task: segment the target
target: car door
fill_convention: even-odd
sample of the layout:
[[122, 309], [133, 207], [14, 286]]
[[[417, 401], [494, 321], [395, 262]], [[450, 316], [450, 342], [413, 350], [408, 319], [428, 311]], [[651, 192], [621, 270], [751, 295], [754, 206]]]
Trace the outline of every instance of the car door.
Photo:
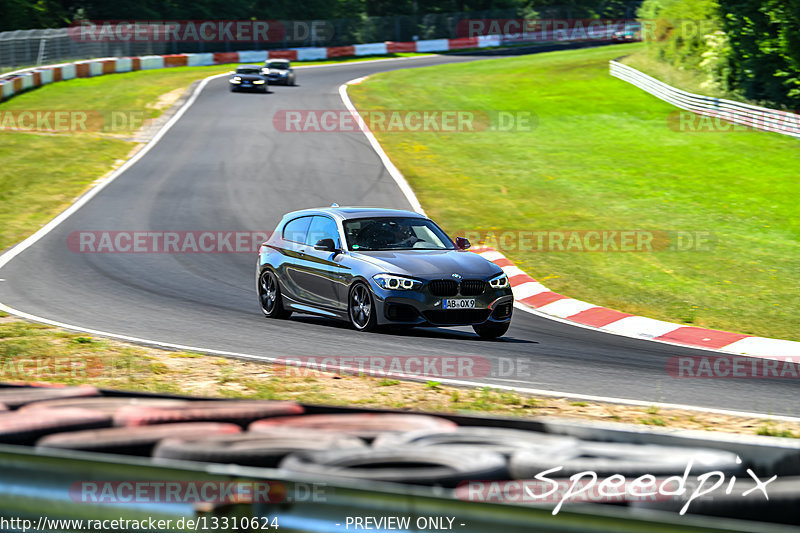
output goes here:
[[[349, 269], [342, 264], [342, 244], [337, 223], [334, 219], [323, 215], [315, 215], [308, 229], [306, 241], [307, 249], [305, 257], [310, 275], [303, 279], [308, 284], [304, 287], [311, 294], [319, 306], [333, 310], [341, 310], [346, 309], [346, 273]], [[317, 250], [313, 247], [322, 239], [330, 239], [334, 241], [337, 252]]]
[[282, 246], [281, 251], [284, 256], [284, 260], [278, 267], [278, 274], [281, 281], [285, 296], [297, 302], [310, 303], [307, 291], [304, 287], [308, 282], [304, 280], [307, 275], [308, 267], [305, 257], [308, 247], [305, 243], [312, 216], [302, 216], [289, 221], [284, 225], [282, 235]]

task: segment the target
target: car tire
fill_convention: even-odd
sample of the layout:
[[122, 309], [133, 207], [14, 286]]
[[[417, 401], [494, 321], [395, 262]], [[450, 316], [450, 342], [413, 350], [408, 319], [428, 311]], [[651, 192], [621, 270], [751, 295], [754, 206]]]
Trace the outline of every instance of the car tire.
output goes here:
[[103, 413], [86, 409], [42, 409], [27, 411], [13, 411], [0, 413], [0, 444], [32, 445], [40, 438], [48, 434], [104, 428], [111, 426], [111, 417]]
[[453, 422], [447, 419], [428, 415], [397, 413], [350, 413], [346, 414], [313, 414], [300, 416], [278, 417], [257, 421], [249, 426], [248, 431], [252, 433], [273, 433], [280, 430], [292, 431], [297, 429], [312, 430], [323, 432], [332, 432], [336, 434], [357, 437], [370, 442], [387, 433], [402, 433], [416, 431], [432, 431], [440, 433], [444, 433], [456, 430], [458, 426]]
[[473, 329], [478, 336], [487, 339], [495, 339], [503, 336], [508, 330], [510, 326], [510, 321], [508, 322], [489, 322], [473, 325]]
[[230, 88], [230, 92], [236, 92], [236, 87], [232, 86]]
[[293, 416], [303, 414], [305, 409], [300, 405], [291, 401], [263, 400], [230, 400], [228, 401], [191, 401], [182, 406], [160, 408], [154, 407], [129, 406], [120, 408], [114, 415], [113, 419], [115, 427], [125, 427], [187, 422], [217, 422], [232, 423], [246, 426], [253, 422], [271, 417]]
[[96, 388], [92, 386], [83, 385], [81, 386], [69, 386], [65, 387], [55, 386], [9, 387], [0, 389], [0, 403], [10, 409], [14, 409], [37, 402], [50, 400], [92, 397], [100, 396], [100, 391]]
[[530, 479], [538, 473], [557, 467], [562, 467], [554, 476], [567, 477], [588, 471], [596, 473], [598, 477], [607, 477], [617, 474], [632, 478], [648, 474], [658, 476], [670, 476], [683, 474], [688, 464], [692, 460], [693, 470], [705, 472], [716, 470], [729, 474], [738, 474], [743, 470], [743, 466], [736, 462], [736, 453], [721, 450], [655, 445], [583, 441], [573, 448], [554, 450], [550, 453], [523, 451], [513, 454], [510, 460], [510, 473], [514, 479]]
[[508, 475], [506, 459], [500, 454], [476, 448], [465, 448], [453, 449], [443, 446], [433, 447], [373, 448], [331, 450], [319, 452], [299, 452], [288, 456], [280, 463], [280, 469], [288, 472], [318, 477], [320, 476], [438, 486], [453, 487], [466, 480], [495, 480], [506, 479]]
[[259, 277], [258, 286], [257, 288], [260, 307], [266, 318], [284, 319], [290, 317], [292, 312], [284, 308], [281, 295], [279, 283], [276, 275], [268, 269], [263, 271]]
[[385, 433], [378, 436], [373, 443], [373, 447], [406, 447], [410, 446], [431, 447], [447, 446], [452, 447], [469, 447], [496, 452], [509, 457], [520, 451], [528, 451], [547, 454], [557, 450], [561, 453], [567, 453], [579, 445], [579, 441], [574, 437], [499, 427], [458, 427], [455, 431], [427, 430], [398, 433]]
[[348, 315], [352, 326], [359, 331], [374, 331], [377, 327], [377, 314], [375, 310], [374, 299], [372, 292], [366, 284], [362, 282], [357, 282], [352, 285], [348, 295]]
[[131, 406], [150, 407], [171, 407], [182, 406], [188, 404], [189, 400], [153, 398], [113, 397], [97, 396], [99, 397], [84, 397], [60, 399], [40, 401], [20, 407], [20, 411], [26, 411], [45, 408], [49, 409], [78, 408], [88, 409], [105, 413], [106, 415], [112, 416], [123, 407]]
[[154, 450], [153, 456], [157, 458], [231, 464], [259, 467], [276, 468], [286, 456], [299, 451], [318, 451], [330, 449], [359, 448], [364, 449], [366, 445], [363, 440], [352, 437], [310, 430], [276, 428], [275, 433], [245, 433], [237, 435], [213, 436], [209, 438], [189, 437], [179, 437], [162, 440]]
[[150, 456], [156, 445], [164, 439], [210, 438], [216, 435], [228, 435], [242, 433], [240, 426], [228, 423], [209, 423], [197, 422], [131, 427], [120, 427], [68, 432], [52, 434], [39, 439], [36, 444], [37, 448], [64, 449], [139, 456]]

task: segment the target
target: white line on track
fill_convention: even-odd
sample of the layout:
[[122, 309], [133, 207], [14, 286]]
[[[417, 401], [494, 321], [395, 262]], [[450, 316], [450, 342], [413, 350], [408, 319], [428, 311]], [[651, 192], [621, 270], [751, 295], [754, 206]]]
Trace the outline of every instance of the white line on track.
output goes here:
[[[211, 80], [229, 75], [225, 73], [204, 78], [183, 106], [141, 150], [95, 187], [83, 195], [72, 205], [32, 235], [0, 256], [0, 268], [52, 231], [91, 200], [102, 190], [131, 167], [153, 148], [196, 101], [200, 93]], [[646, 407], [668, 408], [752, 418], [764, 418], [779, 421], [800, 422], [800, 417], [719, 409], [688, 405], [656, 402], [564, 392], [437, 377], [439, 383], [457, 386], [500, 389], [527, 394]], [[66, 329], [138, 344], [153, 346], [171, 350], [189, 351], [252, 361], [286, 364], [286, 359], [176, 344], [102, 331], [52, 320], [18, 310], [0, 302], [0, 310], [25, 319]], [[413, 191], [397, 168], [392, 164], [372, 134], [365, 134], [410, 203], [418, 212], [424, 213]], [[348, 110], [356, 112], [346, 93], [346, 84], [339, 87], [339, 93]], [[338, 366], [339, 371], [359, 373], [362, 369]], [[428, 377], [408, 377], [408, 381], [427, 381]], [[400, 58], [393, 61], [413, 58]], [[535, 314], [532, 310], [522, 309]]]

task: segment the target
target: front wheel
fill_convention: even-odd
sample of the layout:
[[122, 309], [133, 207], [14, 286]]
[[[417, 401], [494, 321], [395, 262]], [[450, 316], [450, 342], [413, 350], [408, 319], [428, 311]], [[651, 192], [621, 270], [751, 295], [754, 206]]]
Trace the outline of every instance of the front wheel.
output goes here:
[[499, 323], [495, 322], [488, 322], [486, 323], [473, 325], [473, 329], [477, 335], [478, 335], [482, 338], [491, 339], [495, 339], [504, 335], [510, 327], [510, 322], [503, 322]]
[[360, 282], [353, 285], [350, 291], [348, 302], [348, 312], [352, 326], [357, 330], [362, 331], [374, 331], [377, 326], [377, 318], [373, 298], [370, 289], [363, 283]]
[[259, 301], [263, 314], [269, 318], [288, 318], [293, 312], [284, 309], [280, 293], [280, 290], [277, 278], [273, 272], [266, 270], [259, 276], [258, 291]]

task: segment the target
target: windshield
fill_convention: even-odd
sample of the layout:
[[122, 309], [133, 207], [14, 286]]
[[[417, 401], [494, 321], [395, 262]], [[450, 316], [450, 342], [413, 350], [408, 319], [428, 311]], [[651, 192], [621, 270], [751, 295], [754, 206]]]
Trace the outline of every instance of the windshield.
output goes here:
[[422, 218], [402, 217], [380, 217], [349, 220], [345, 220], [343, 224], [349, 251], [364, 251], [426, 249], [430, 250], [455, 249], [455, 246], [448, 236], [434, 223], [430, 220]]
[[237, 74], [256, 74], [256, 75], [260, 74], [260, 68], [256, 67], [239, 67], [236, 71]]
[[287, 62], [269, 62], [267, 66], [268, 68], [273, 69], [280, 69], [284, 70], [289, 68], [289, 63]]

